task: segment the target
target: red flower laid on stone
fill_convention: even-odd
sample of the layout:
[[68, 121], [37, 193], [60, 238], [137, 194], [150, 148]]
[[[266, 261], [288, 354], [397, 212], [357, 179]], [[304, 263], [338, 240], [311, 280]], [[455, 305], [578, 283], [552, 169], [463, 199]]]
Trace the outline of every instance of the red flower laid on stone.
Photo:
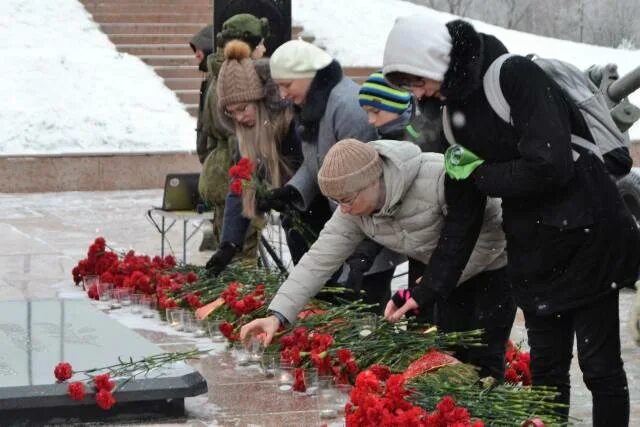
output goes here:
[[108, 410], [115, 405], [116, 401], [111, 392], [105, 389], [102, 389], [96, 393], [96, 401], [98, 405], [104, 410]]
[[115, 384], [114, 382], [110, 380], [110, 374], [108, 373], [107, 373], [95, 376], [94, 381], [95, 386], [96, 390], [105, 390], [110, 392], [113, 388], [114, 388]]
[[61, 382], [69, 379], [73, 376], [73, 372], [72, 367], [69, 363], [65, 362], [59, 362], [54, 369], [54, 374], [57, 380]]
[[70, 383], [68, 386], [68, 393], [73, 400], [75, 400], [79, 401], [84, 399], [85, 395], [85, 385], [84, 383], [80, 381], [75, 381], [77, 382]]

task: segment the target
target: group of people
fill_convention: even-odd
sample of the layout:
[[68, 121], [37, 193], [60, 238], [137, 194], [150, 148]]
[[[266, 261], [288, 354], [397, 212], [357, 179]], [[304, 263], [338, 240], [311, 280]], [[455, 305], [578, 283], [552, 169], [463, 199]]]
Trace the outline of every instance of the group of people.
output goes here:
[[[194, 41], [192, 46], [209, 78], [204, 82], [198, 128], [198, 153], [203, 164], [200, 191], [215, 211], [214, 236], [216, 250], [206, 268], [216, 275], [235, 259], [255, 264], [257, 241], [265, 212], [278, 210], [295, 266], [269, 305], [270, 315], [243, 326], [240, 337], [263, 333], [267, 344], [281, 326], [293, 323], [307, 301], [329, 283], [341, 282], [391, 322], [412, 313], [448, 332], [484, 328], [484, 347], [456, 350], [457, 358], [478, 366], [483, 374], [503, 380], [504, 352], [518, 306], [524, 314], [530, 348], [533, 385], [555, 386], [567, 417], [570, 392], [569, 370], [575, 338], [583, 380], [593, 395], [593, 424], [623, 426], [629, 423], [629, 391], [621, 357], [618, 291], [635, 284], [640, 264], [640, 232], [618, 193], [612, 174], [622, 174], [632, 166], [628, 151], [615, 152], [622, 170], [611, 171], [593, 150], [572, 143], [572, 134], [593, 143], [593, 138], [578, 108], [546, 73], [528, 58], [515, 55], [505, 59], [498, 82], [511, 108], [511, 122], [504, 122], [489, 105], [482, 80], [492, 62], [508, 51], [496, 37], [478, 32], [461, 19], [445, 23], [427, 14], [398, 18], [387, 38], [381, 71], [372, 74], [361, 86], [343, 74], [342, 66], [324, 50], [302, 40], [287, 41], [266, 58], [261, 44], [268, 28], [264, 20], [243, 13], [227, 20], [216, 38], [217, 50], [212, 54]], [[245, 185], [240, 195], [229, 191], [228, 168], [243, 156], [255, 166], [255, 177], [267, 190]], [[390, 284], [396, 265], [409, 259], [409, 287], [391, 295]], [[294, 226], [301, 220], [310, 234]]]

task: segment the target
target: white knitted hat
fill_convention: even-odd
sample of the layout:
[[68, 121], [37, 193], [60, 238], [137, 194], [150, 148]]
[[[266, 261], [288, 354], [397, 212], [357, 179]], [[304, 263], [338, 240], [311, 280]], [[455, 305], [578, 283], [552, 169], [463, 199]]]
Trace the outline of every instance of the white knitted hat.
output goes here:
[[401, 72], [438, 81], [443, 81], [450, 62], [450, 54], [452, 47], [452, 40], [444, 21], [440, 20], [434, 14], [422, 14], [397, 18], [386, 42], [383, 59], [383, 66], [382, 70], [384, 75], [393, 72]]
[[329, 65], [333, 59], [328, 53], [313, 44], [300, 40], [291, 40], [278, 47], [273, 53], [270, 59], [270, 65], [271, 75], [273, 79], [296, 79], [313, 78], [318, 70], [322, 69]]

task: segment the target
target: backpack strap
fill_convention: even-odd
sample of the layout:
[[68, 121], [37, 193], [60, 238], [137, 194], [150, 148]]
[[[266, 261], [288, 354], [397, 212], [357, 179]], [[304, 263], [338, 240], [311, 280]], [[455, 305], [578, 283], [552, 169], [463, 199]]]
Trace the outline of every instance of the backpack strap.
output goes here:
[[[503, 93], [500, 83], [500, 76], [501, 68], [504, 62], [511, 57], [515, 56], [514, 54], [506, 53], [501, 55], [491, 63], [483, 77], [483, 86], [487, 100], [494, 111], [503, 121], [513, 126], [510, 106]], [[602, 154], [599, 148], [596, 144], [571, 133], [571, 143], [582, 148], [589, 150], [594, 154], [602, 161], [604, 161]], [[577, 161], [580, 155], [576, 150], [572, 150], [573, 161]], [[529, 59], [535, 61], [537, 57], [534, 55], [528, 55]]]
[[453, 132], [453, 128], [452, 130], [450, 115], [446, 104], [442, 109], [442, 117], [443, 131], [446, 139], [448, 143], [452, 146], [457, 144]]
[[503, 121], [512, 125], [511, 114], [511, 108], [502, 91], [500, 84], [500, 73], [503, 63], [515, 54], [506, 53], [501, 55], [491, 63], [483, 77], [483, 86], [487, 100], [492, 108]]

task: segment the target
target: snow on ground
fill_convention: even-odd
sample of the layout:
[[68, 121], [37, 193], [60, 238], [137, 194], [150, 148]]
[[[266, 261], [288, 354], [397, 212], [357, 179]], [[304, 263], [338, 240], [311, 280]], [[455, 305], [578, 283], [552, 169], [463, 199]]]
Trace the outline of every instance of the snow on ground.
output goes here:
[[0, 99], [4, 100], [0, 117], [0, 154], [103, 152], [139, 152], [193, 149], [195, 121], [186, 111], [173, 92], [166, 87], [155, 73], [137, 57], [117, 52], [115, 47], [101, 31], [77, 0], [1, 0], [0, 5], [0, 50], [3, 77], [0, 81]]
[[[302, 26], [316, 37], [316, 43], [323, 46], [344, 65], [355, 66], [381, 66], [386, 38], [398, 16], [418, 14], [435, 14], [444, 22], [457, 18], [456, 16], [435, 11], [426, 7], [399, 0], [350, 0], [344, 3], [324, 2], [313, 0], [297, 0], [292, 3], [292, 12], [294, 23]], [[627, 73], [640, 65], [640, 50], [634, 51], [602, 47], [555, 39], [506, 29], [474, 20], [470, 20], [478, 31], [496, 35], [513, 53], [524, 54], [534, 53], [540, 56], [562, 59], [584, 69], [593, 64], [603, 65], [609, 63], [616, 63], [621, 74]], [[631, 128], [631, 139], [640, 140], [640, 123]], [[631, 101], [640, 106], [640, 89], [631, 96]]]
[[[3, 77], [0, 81], [0, 98], [4, 100], [0, 117], [0, 155], [108, 152], [139, 152], [193, 149], [195, 123], [174, 94], [151, 69], [135, 56], [119, 53], [77, 0], [1, 0], [0, 5], [0, 54], [3, 59]], [[419, 13], [431, 13], [449, 21], [453, 16], [400, 0], [352, 0], [343, 3], [297, 0], [292, 2], [294, 22], [315, 34], [317, 41], [346, 66], [381, 65], [385, 40], [397, 16]], [[622, 74], [640, 65], [640, 52], [599, 47], [537, 36], [504, 29], [476, 21], [472, 21], [480, 31], [496, 34], [513, 52], [524, 54], [534, 51], [541, 56], [562, 58], [583, 68], [593, 64], [617, 63]], [[631, 131], [632, 139], [640, 139], [640, 125], [636, 124]], [[640, 90], [631, 97], [635, 103], [640, 104]]]

